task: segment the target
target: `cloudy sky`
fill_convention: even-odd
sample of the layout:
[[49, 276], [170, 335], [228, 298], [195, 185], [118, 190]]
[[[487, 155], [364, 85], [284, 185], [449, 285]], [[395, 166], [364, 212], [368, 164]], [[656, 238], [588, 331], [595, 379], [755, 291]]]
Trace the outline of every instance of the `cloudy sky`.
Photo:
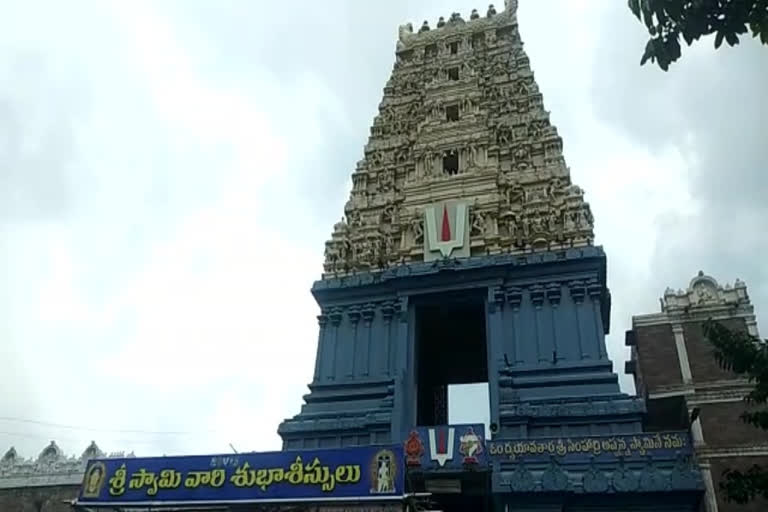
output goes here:
[[[79, 454], [92, 438], [106, 451], [128, 450], [141, 455], [213, 452], [278, 449], [277, 423], [298, 411], [313, 369], [317, 310], [308, 288], [321, 272], [323, 242], [340, 216], [350, 185], [349, 175], [359, 157], [393, 62], [398, 25], [470, 10], [487, 6], [470, 0], [279, 2], [253, 1], [47, 2], [0, 0], [0, 385], [0, 453], [13, 445], [23, 456], [35, 456], [53, 438], [69, 454]], [[768, 325], [768, 267], [760, 263], [768, 249], [764, 228], [768, 218], [768, 146], [766, 142], [768, 50], [752, 42], [714, 52], [709, 41], [684, 51], [684, 59], [667, 73], [639, 64], [646, 34], [622, 2], [611, 0], [522, 0], [519, 13], [522, 36], [547, 107], [564, 140], [564, 152], [575, 182], [584, 187], [596, 217], [597, 239], [609, 255], [609, 284], [614, 298], [609, 352], [619, 373], [627, 354], [622, 341], [633, 314], [655, 312], [665, 287], [683, 288], [700, 268], [723, 282], [745, 279], [762, 325]], [[463, 416], [480, 415], [463, 402]]]

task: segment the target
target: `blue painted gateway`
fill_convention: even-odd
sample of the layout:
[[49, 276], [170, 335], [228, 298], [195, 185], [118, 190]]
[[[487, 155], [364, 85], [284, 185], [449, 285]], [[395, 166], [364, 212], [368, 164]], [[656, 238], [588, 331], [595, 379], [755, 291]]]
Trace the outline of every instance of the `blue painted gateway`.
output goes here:
[[[440, 18], [436, 26], [400, 26], [394, 67], [363, 153], [352, 175], [352, 189], [343, 214], [326, 243], [324, 273], [311, 290], [321, 309], [316, 364], [302, 410], [278, 426], [286, 451], [402, 443], [407, 494], [425, 499], [418, 508], [453, 511], [693, 511], [699, 508], [703, 486], [690, 441], [688, 411], [671, 411], [658, 433], [644, 428], [645, 400], [622, 392], [605, 346], [612, 300], [606, 282], [606, 255], [594, 242], [594, 219], [583, 190], [573, 183], [563, 155], [563, 142], [550, 120], [521, 42], [515, 0], [506, 0], [504, 8]], [[489, 425], [451, 425], [448, 386], [475, 383], [488, 386], [488, 403], [465, 404], [464, 416], [476, 406], [478, 419], [490, 413]]]

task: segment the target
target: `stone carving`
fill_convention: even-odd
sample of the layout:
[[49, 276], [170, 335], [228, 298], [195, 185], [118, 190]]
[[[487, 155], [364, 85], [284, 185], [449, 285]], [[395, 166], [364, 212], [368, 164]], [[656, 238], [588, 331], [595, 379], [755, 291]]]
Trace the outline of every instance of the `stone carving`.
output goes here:
[[675, 465], [670, 474], [670, 482], [672, 488], [697, 488], [703, 485], [701, 473], [695, 466], [691, 457], [689, 456], [678, 455]]
[[639, 482], [637, 477], [634, 472], [626, 468], [623, 458], [620, 456], [618, 468], [613, 472], [612, 482], [614, 489], [618, 492], [633, 492], [637, 490], [639, 486]]
[[652, 458], [649, 456], [647, 460], [646, 465], [640, 475], [639, 482], [639, 487], [641, 491], [663, 491], [669, 489], [669, 480], [655, 465]]
[[[0, 460], [0, 488], [18, 486], [22, 483], [27, 483], [33, 485], [48, 485], [77, 484], [81, 482], [87, 461], [93, 458], [114, 457], [125, 457], [125, 453], [119, 452], [107, 455], [92, 441], [79, 457], [66, 457], [55, 442], [51, 441], [35, 459], [25, 459], [20, 457], [12, 446]], [[133, 457], [133, 452], [126, 456]]]
[[486, 234], [487, 228], [487, 222], [485, 216], [479, 211], [473, 211], [471, 214], [470, 232], [470, 236], [482, 236]]
[[584, 474], [582, 478], [582, 484], [584, 492], [589, 493], [603, 493], [608, 491], [609, 487], [609, 482], [605, 474], [597, 469], [594, 460], [592, 456], [589, 468]]
[[509, 483], [511, 490], [515, 492], [530, 492], [534, 490], [536, 486], [533, 475], [526, 467], [524, 463], [520, 462], [511, 476]]
[[547, 469], [542, 473], [542, 488], [547, 491], [567, 491], [570, 487], [570, 481], [567, 474], [563, 470], [555, 457], [551, 457], [550, 463]]
[[424, 222], [422, 216], [415, 216], [410, 222], [410, 227], [412, 235], [412, 239], [414, 244], [424, 244]]
[[726, 284], [724, 288], [713, 278], [700, 271], [691, 281], [687, 289], [676, 292], [668, 287], [661, 301], [663, 312], [669, 312], [687, 310], [691, 311], [704, 310], [715, 308], [748, 308], [751, 304], [745, 284], [737, 278], [733, 286]]

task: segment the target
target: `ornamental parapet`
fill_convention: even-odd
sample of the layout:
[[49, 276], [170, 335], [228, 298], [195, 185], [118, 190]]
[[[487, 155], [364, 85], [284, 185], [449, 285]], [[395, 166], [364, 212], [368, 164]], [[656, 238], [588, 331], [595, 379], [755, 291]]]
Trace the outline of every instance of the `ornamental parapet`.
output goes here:
[[378, 411], [346, 416], [335, 415], [326, 417], [319, 416], [313, 417], [306, 415], [300, 415], [294, 418], [285, 420], [278, 428], [279, 434], [317, 432], [327, 432], [354, 431], [368, 429], [372, 427], [386, 427], [388, 431], [391, 423], [391, 413]]
[[[588, 258], [604, 258], [605, 254], [600, 246], [586, 246], [574, 248], [543, 252], [522, 254], [495, 254], [484, 256], [474, 256], [462, 259], [437, 260], [432, 262], [403, 264], [391, 267], [381, 271], [372, 271], [334, 277], [327, 277], [314, 283], [312, 290], [315, 293], [329, 290], [380, 285], [394, 280], [403, 278], [435, 275], [445, 271], [460, 272], [506, 266], [522, 267], [524, 266], [572, 261]], [[587, 291], [584, 282], [578, 283], [586, 296]]]
[[627, 399], [586, 402], [534, 405], [536, 404], [501, 404], [500, 409], [500, 416], [504, 419], [524, 417], [540, 418], [545, 417], [578, 417], [635, 414], [643, 414], [646, 410], [645, 403], [642, 399], [634, 398], [625, 398]]
[[661, 301], [661, 311], [667, 313], [685, 311], [686, 313], [692, 310], [732, 307], [743, 307], [751, 305], [746, 285], [743, 281], [737, 279], [733, 285], [729, 284], [722, 286], [713, 278], [699, 271], [698, 275], [691, 280], [686, 290], [674, 290], [668, 287]]
[[[411, 22], [399, 27], [399, 36], [397, 46], [397, 52], [406, 51], [416, 46], [427, 45], [458, 34], [468, 33], [474, 33], [511, 24], [516, 23], [517, 0], [504, 0], [504, 10], [498, 12], [494, 4], [490, 4], [484, 16], [481, 16], [477, 9], [473, 9], [469, 16], [469, 20], [465, 21], [459, 13], [455, 12], [450, 15], [447, 20], [443, 17], [439, 17], [435, 28], [430, 27], [428, 21], [424, 21], [416, 32]], [[489, 44], [493, 42], [493, 36], [488, 36], [486, 40]]]
[[82, 482], [84, 470], [89, 460], [97, 458], [110, 458], [133, 457], [133, 453], [126, 455], [122, 452], [117, 452], [106, 455], [93, 441], [79, 457], [66, 456], [53, 440], [36, 458], [27, 459], [19, 456], [14, 447], [10, 448], [0, 460], [0, 488], [34, 487], [41, 486], [66, 485], [74, 485]]

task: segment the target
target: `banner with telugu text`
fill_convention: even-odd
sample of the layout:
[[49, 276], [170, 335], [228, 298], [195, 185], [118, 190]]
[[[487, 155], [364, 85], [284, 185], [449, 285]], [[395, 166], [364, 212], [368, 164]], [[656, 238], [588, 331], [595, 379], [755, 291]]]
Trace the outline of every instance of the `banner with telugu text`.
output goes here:
[[87, 506], [216, 504], [258, 502], [343, 501], [396, 500], [404, 495], [404, 471], [402, 446], [370, 446], [339, 449], [232, 454], [224, 455], [111, 459], [89, 460], [77, 503]]
[[514, 440], [495, 440], [488, 442], [488, 457], [495, 461], [548, 461], [552, 456], [565, 463], [580, 463], [589, 462], [591, 458], [596, 461], [611, 461], [621, 458], [628, 460], [640, 460], [649, 457], [656, 459], [674, 459], [681, 456], [687, 457], [692, 455], [692, 444], [688, 432], [662, 432], [656, 433], [621, 434], [605, 436], [524, 439]]

